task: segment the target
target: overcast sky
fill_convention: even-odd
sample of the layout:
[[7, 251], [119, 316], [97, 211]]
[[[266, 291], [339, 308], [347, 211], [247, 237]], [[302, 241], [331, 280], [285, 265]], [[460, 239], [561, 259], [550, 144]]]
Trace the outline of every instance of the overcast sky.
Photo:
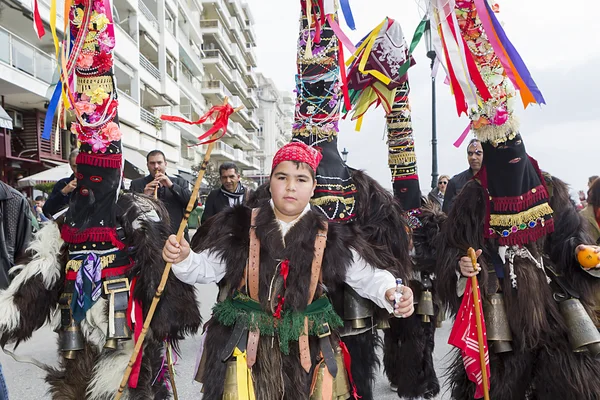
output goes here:
[[[530, 106], [524, 111], [519, 101], [517, 111], [521, 124], [521, 131], [529, 154], [538, 160], [541, 168], [568, 182], [574, 190], [587, 189], [587, 177], [600, 174], [600, 100], [600, 32], [594, 27], [597, 5], [596, 0], [578, 0], [568, 3], [551, 0], [543, 1], [499, 0], [500, 12], [497, 16], [503, 24], [509, 38], [521, 55], [548, 103], [544, 107]], [[294, 90], [296, 43], [300, 5], [299, 0], [247, 0], [251, 6], [256, 25], [257, 41], [258, 69], [274, 80], [280, 90]], [[384, 138], [385, 124], [384, 115], [380, 108], [368, 113], [360, 132], [355, 132], [353, 122], [343, 122], [340, 126], [339, 147], [349, 150], [348, 165], [365, 170], [387, 188], [391, 187], [389, 170], [387, 166], [387, 148]], [[421, 190], [427, 194], [431, 181], [431, 87], [429, 62], [423, 40], [413, 54], [417, 64], [408, 71], [411, 88], [410, 97]], [[467, 168], [465, 143], [457, 150], [452, 144], [467, 126], [468, 118], [464, 115], [459, 118], [448, 86], [443, 84], [446, 75], [440, 67], [437, 84], [437, 120], [439, 172], [451, 176]], [[341, 26], [353, 41], [359, 40], [387, 16], [400, 22], [407, 41], [412, 40], [412, 35], [424, 12], [416, 0], [350, 0], [356, 24], [356, 31], [350, 31], [342, 20]]]

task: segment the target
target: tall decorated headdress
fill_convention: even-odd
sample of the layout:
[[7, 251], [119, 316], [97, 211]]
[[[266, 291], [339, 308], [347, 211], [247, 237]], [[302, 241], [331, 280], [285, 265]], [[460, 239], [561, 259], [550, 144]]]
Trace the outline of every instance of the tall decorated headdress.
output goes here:
[[426, 21], [421, 21], [416, 30], [410, 45], [406, 42], [402, 29], [398, 21], [386, 18], [359, 43], [348, 61], [348, 84], [349, 98], [353, 109], [346, 108], [346, 113], [352, 113], [352, 119], [357, 121], [357, 131], [360, 127], [363, 116], [372, 106], [382, 106], [386, 115], [388, 151], [388, 164], [391, 170], [394, 194], [404, 210], [406, 219], [413, 228], [419, 225], [418, 220], [415, 216], [421, 205], [421, 195], [418, 178], [409, 97], [408, 69], [415, 63], [411, 54], [424, 33]]
[[[509, 40], [495, 14], [499, 9], [497, 5], [491, 5], [484, 0], [431, 0], [432, 27], [437, 31], [436, 52], [443, 57], [459, 115], [466, 112], [471, 120], [470, 128], [481, 142], [484, 150], [483, 166], [476, 177], [487, 191], [486, 237], [498, 239], [500, 245], [520, 245], [534, 241], [553, 230], [552, 210], [548, 203], [548, 192], [536, 161], [527, 155], [514, 112], [514, 105], [518, 92], [525, 107], [533, 103], [544, 104], [544, 99], [519, 54]], [[459, 140], [457, 144], [467, 136], [468, 129]]]
[[[334, 0], [301, 0], [301, 10], [300, 31], [297, 46], [296, 100], [292, 141], [300, 141], [321, 151], [323, 158], [318, 167], [316, 175], [317, 185], [312, 202], [330, 221], [351, 221], [355, 216], [355, 197], [356, 189], [349, 170], [341, 159], [337, 146], [341, 106], [345, 98], [342, 89], [345, 78], [343, 64], [343, 48], [338, 37], [341, 33], [337, 20], [337, 12]], [[352, 26], [349, 10], [345, 8], [346, 21]], [[343, 75], [340, 80], [340, 71]]]
[[[77, 337], [80, 323], [86, 318], [87, 311], [104, 295], [108, 300], [109, 310], [106, 343], [107, 348], [117, 346], [117, 341], [132, 339], [126, 311], [134, 283], [128, 280], [133, 263], [123, 242], [124, 237], [117, 223], [117, 200], [121, 186], [123, 171], [123, 162], [120, 131], [117, 112], [118, 102], [113, 69], [113, 53], [115, 38], [110, 0], [74, 0], [68, 9], [65, 41], [59, 47], [53, 23], [52, 30], [61, 66], [60, 80], [52, 97], [47, 117], [44, 135], [50, 136], [53, 116], [57, 110], [60, 117], [68, 109], [75, 118], [71, 126], [72, 133], [76, 136], [79, 147], [76, 176], [77, 186], [72, 195], [61, 233], [62, 238], [68, 245], [68, 260], [65, 267], [66, 277], [65, 288], [61, 296], [62, 328], [59, 334], [61, 350], [66, 358], [76, 358], [79, 350]], [[137, 386], [137, 375], [130, 382], [133, 388]], [[141, 357], [136, 364], [139, 370]]]
[[386, 119], [388, 150], [388, 164], [391, 171], [394, 195], [401, 205], [405, 213], [405, 217], [412, 229], [420, 226], [417, 216], [421, 205], [421, 193], [418, 178], [417, 162], [415, 150], [415, 143], [413, 135], [410, 104], [408, 95], [410, 91], [408, 79], [396, 90], [394, 100], [391, 108], [391, 112], [387, 114]]

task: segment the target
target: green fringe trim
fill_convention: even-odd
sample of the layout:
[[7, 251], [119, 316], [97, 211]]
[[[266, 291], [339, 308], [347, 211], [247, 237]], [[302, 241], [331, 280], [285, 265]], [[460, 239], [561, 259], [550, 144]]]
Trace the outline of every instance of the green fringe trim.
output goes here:
[[332, 330], [343, 326], [343, 321], [336, 313], [327, 297], [323, 296], [312, 303], [302, 312], [284, 310], [281, 314], [281, 319], [277, 319], [271, 314], [264, 311], [259, 304], [246, 295], [238, 293], [213, 307], [213, 314], [222, 325], [233, 326], [238, 321], [244, 324], [251, 331], [260, 330], [260, 334], [269, 336], [278, 335], [280, 348], [285, 355], [289, 355], [289, 346], [291, 341], [297, 341], [303, 333], [304, 323], [304, 316], [308, 317], [309, 335], [314, 336], [318, 335], [323, 324], [327, 323]]

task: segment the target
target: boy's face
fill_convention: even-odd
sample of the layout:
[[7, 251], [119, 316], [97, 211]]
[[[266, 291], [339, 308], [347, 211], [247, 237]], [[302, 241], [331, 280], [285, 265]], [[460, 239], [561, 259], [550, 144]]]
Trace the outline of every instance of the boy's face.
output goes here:
[[278, 218], [285, 222], [291, 222], [300, 215], [314, 194], [316, 182], [312, 177], [309, 167], [303, 163], [298, 166], [294, 163], [290, 161], [284, 161], [277, 165], [270, 180], [270, 187], [271, 195], [275, 208], [275, 213]]

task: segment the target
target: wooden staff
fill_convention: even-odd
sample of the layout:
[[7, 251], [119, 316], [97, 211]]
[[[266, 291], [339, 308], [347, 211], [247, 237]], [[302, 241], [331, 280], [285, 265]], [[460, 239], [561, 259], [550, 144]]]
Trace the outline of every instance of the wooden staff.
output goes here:
[[[476, 318], [477, 336], [479, 348], [480, 362], [481, 366], [484, 395], [484, 400], [489, 400], [489, 387], [486, 364], [483, 332], [482, 313], [479, 300], [478, 281], [476, 276], [471, 276], [471, 283], [473, 294], [475, 313]], [[473, 268], [476, 272], [477, 268], [477, 258], [475, 250], [472, 248], [468, 248], [468, 255], [471, 259]]]
[[167, 362], [172, 389], [174, 400], [178, 400], [178, 395], [175, 383], [175, 374], [173, 360], [172, 352], [172, 348], [171, 343], [167, 342], [166, 354]]
[[[132, 354], [115, 397], [115, 400], [119, 400], [124, 392], [126, 386], [134, 364], [140, 351], [147, 332], [159, 301], [161, 297], [167, 282], [172, 263], [168, 262], [165, 267], [158, 287], [154, 296], [143, 325], [142, 331], [136, 343]], [[218, 131], [211, 136], [211, 140], [206, 152], [188, 204], [176, 236], [179, 243], [183, 237], [185, 229], [187, 225], [188, 219], [193, 209], [210, 157], [212, 151], [215, 145], [218, 133]], [[234, 113], [242, 109], [243, 105], [233, 110]], [[228, 99], [226, 96], [224, 105], [228, 104]]]

